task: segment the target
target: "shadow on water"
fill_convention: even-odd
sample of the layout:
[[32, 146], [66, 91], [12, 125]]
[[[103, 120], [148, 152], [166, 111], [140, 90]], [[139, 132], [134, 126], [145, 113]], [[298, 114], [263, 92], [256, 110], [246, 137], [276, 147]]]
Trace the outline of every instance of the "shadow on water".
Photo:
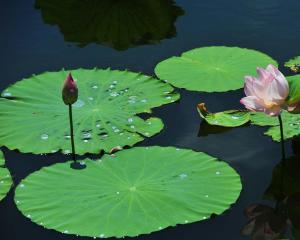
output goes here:
[[300, 176], [299, 172], [300, 166], [300, 156], [299, 152], [300, 148], [300, 137], [293, 139], [293, 149], [295, 155], [290, 157], [284, 161], [280, 162], [273, 170], [272, 179], [264, 194], [264, 198], [273, 202], [274, 203], [268, 205], [262, 204], [252, 204], [245, 208], [244, 214], [248, 218], [248, 222], [242, 230], [242, 235], [249, 236], [254, 240], [271, 240], [282, 239], [287, 236], [289, 239], [298, 240], [300, 239]]
[[77, 43], [81, 48], [91, 43], [95, 43], [107, 45], [119, 50], [125, 50], [136, 45], [153, 44], [157, 43], [166, 38], [171, 38], [176, 36], [176, 29], [174, 24], [177, 18], [185, 13], [180, 7], [176, 6], [172, 0], [78, 0], [68, 0], [64, 1], [56, 0], [36, 0], [35, 7], [41, 11], [44, 22], [51, 25], [57, 25], [64, 36], [66, 42]]

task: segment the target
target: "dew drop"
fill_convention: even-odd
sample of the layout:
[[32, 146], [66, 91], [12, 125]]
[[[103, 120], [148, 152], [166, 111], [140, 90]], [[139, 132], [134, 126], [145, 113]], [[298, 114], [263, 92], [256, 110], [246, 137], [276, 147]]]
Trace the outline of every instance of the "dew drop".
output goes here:
[[79, 99], [73, 104], [74, 107], [79, 108], [84, 106], [85, 105], [84, 101], [83, 101]]
[[119, 95], [117, 92], [113, 92], [109, 94], [111, 95], [109, 96], [116, 97]]
[[184, 179], [188, 177], [188, 175], [187, 174], [183, 173], [178, 176], [182, 179]]
[[6, 92], [2, 94], [4, 95], [2, 96], [7, 97], [11, 97], [13, 95], [9, 92]]
[[86, 141], [86, 139], [90, 139], [92, 136], [90, 132], [83, 132], [82, 136]]
[[65, 135], [65, 139], [70, 139], [72, 137], [69, 135]]
[[63, 150], [63, 153], [66, 154], [70, 154], [71, 152], [71, 151], [67, 149], [68, 150]]
[[42, 134], [41, 137], [42, 140], [47, 140], [49, 138], [48, 134]]

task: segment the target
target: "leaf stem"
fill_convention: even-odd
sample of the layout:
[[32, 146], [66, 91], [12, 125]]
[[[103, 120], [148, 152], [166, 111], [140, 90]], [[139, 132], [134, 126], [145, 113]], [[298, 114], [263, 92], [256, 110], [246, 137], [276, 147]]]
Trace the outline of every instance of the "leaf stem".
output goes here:
[[75, 148], [74, 139], [73, 121], [72, 110], [72, 104], [68, 104], [69, 108], [69, 112], [70, 128], [70, 135], [71, 139], [72, 155], [73, 161], [76, 162]]

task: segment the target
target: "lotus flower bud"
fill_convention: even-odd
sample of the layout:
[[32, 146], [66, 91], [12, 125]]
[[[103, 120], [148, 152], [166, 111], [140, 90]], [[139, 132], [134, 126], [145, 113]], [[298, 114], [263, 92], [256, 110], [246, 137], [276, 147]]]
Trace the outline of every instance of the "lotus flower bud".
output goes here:
[[71, 72], [67, 77], [64, 83], [64, 85], [62, 91], [62, 96], [63, 100], [66, 105], [72, 104], [76, 102], [78, 98], [78, 89], [76, 83], [73, 78], [71, 74]]

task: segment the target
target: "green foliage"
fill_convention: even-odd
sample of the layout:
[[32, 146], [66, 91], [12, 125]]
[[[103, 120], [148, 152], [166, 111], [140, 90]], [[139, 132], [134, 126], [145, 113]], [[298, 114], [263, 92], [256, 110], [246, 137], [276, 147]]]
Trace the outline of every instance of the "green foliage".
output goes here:
[[289, 95], [287, 101], [289, 103], [295, 103], [300, 101], [300, 75], [293, 75], [295, 76], [291, 76], [287, 77], [287, 80], [289, 84]]
[[204, 153], [170, 147], [137, 147], [132, 149], [118, 152], [114, 155], [105, 155], [101, 160], [83, 160], [80, 164], [85, 164], [86, 168], [82, 170], [75, 170], [70, 167], [70, 163], [61, 163], [46, 167], [32, 174], [22, 181], [16, 189], [15, 200], [20, 211], [34, 222], [46, 228], [69, 234], [77, 234], [81, 236], [100, 237], [115, 237], [134, 236], [150, 233], [171, 226], [199, 221], [209, 218], [211, 214], [221, 214], [235, 202], [239, 195], [242, 187], [239, 175], [226, 163]]
[[172, 57], [161, 62], [155, 67], [155, 72], [158, 77], [169, 82], [176, 87], [194, 91], [215, 92], [221, 92], [238, 89], [242, 87], [244, 83], [244, 75], [256, 75], [256, 66], [265, 67], [269, 64], [277, 65], [275, 60], [263, 53], [257, 51], [235, 47], [213, 46], [194, 49], [184, 53], [179, 57]]
[[87, 1], [77, 0], [36, 0], [36, 8], [40, 9], [45, 23], [58, 26], [66, 41], [76, 43], [82, 46], [92, 43], [99, 43], [111, 46], [118, 50], [124, 50], [136, 45], [156, 43], [166, 38], [170, 38], [176, 35], [176, 29], [174, 23], [178, 16], [185, 14], [180, 7], [174, 5], [174, 2], [170, 0], [113, 0], [91, 0]]
[[10, 173], [6, 167], [5, 169], [5, 162], [3, 153], [0, 149], [0, 201], [4, 198], [10, 189], [12, 184], [12, 179]]
[[[77, 154], [92, 153], [98, 153], [102, 150], [108, 151], [117, 146], [130, 146], [161, 131], [163, 124], [160, 119], [156, 118], [143, 119], [135, 114], [146, 112], [151, 113], [151, 108], [176, 101], [180, 95], [172, 93], [173, 89], [171, 86], [151, 77], [127, 71], [93, 69], [93, 70], [78, 69], [70, 71], [77, 82], [79, 93], [78, 101], [73, 106], [74, 130], [76, 149]], [[42, 153], [56, 152], [61, 149], [66, 153], [70, 152], [70, 142], [68, 109], [62, 101], [61, 89], [68, 72], [63, 70], [58, 72], [47, 72], [18, 82], [4, 91], [0, 100], [0, 144], [12, 149], [17, 149], [23, 152]]]
[[[271, 137], [275, 141], [279, 142], [281, 139], [279, 122], [277, 117], [272, 117], [267, 115], [263, 113], [251, 113], [250, 119], [252, 124], [260, 126], [272, 126], [264, 133], [267, 135]], [[284, 139], [289, 139], [294, 137], [300, 135], [300, 114], [293, 114], [286, 111], [282, 111], [283, 127]]]
[[294, 58], [289, 60], [286, 62], [285, 62], [284, 66], [288, 68], [292, 71], [297, 73], [298, 71], [299, 73], [300, 61], [300, 56], [298, 56]]

